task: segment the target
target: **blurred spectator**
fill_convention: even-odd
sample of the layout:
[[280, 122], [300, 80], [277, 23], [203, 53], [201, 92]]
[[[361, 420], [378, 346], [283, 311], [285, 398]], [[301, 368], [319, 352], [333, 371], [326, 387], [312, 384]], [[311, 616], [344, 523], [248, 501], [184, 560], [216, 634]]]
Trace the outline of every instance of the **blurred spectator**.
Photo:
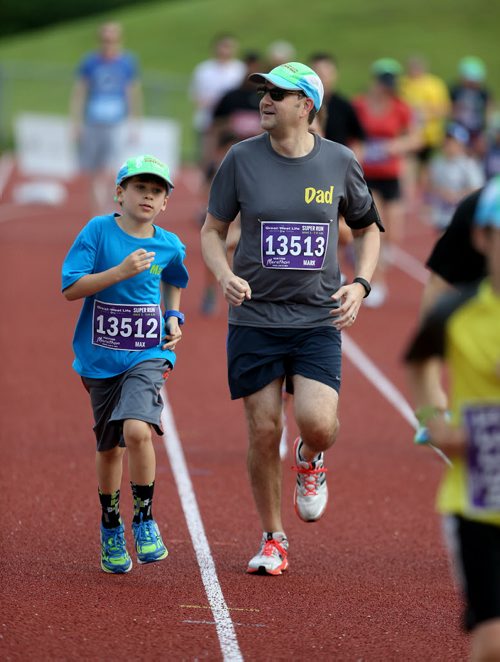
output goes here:
[[[207, 200], [213, 178], [230, 147], [240, 141], [235, 134], [230, 131], [221, 131], [217, 135], [212, 161], [205, 174], [203, 189], [203, 198]], [[203, 315], [210, 316], [217, 313], [217, 298], [219, 287], [215, 277], [204, 263], [204, 280], [201, 304], [200, 310]], [[239, 217], [230, 225], [226, 239], [226, 250], [229, 263], [232, 265], [232, 260], [240, 235], [240, 222]], [[205, 204], [203, 210], [203, 219], [200, 213], [200, 221], [202, 226], [206, 213], [207, 205]]]
[[485, 83], [486, 77], [486, 68], [482, 60], [477, 57], [468, 56], [463, 58], [458, 64], [459, 81], [452, 86], [450, 92], [452, 103], [452, 109], [451, 116], [453, 120], [463, 125], [470, 133], [470, 142], [469, 146], [473, 154], [480, 157], [484, 156], [484, 132], [487, 122], [487, 116], [492, 103], [492, 95]]
[[444, 137], [445, 125], [451, 109], [451, 104], [448, 89], [444, 81], [428, 71], [428, 66], [424, 58], [420, 56], [413, 56], [407, 61], [406, 74], [401, 77], [400, 86], [401, 97], [408, 103], [414, 112], [416, 124], [421, 130], [422, 145], [407, 161], [408, 168], [406, 186], [406, 192], [411, 205], [418, 206], [420, 202], [422, 193], [426, 190], [428, 181], [428, 164], [435, 150], [441, 146]]
[[322, 52], [316, 52], [310, 58], [309, 63], [311, 67], [319, 76], [323, 84], [325, 95], [322, 108], [326, 108], [325, 113], [324, 137], [328, 139], [350, 147], [355, 153], [359, 154], [360, 147], [365, 138], [365, 133], [351, 103], [342, 95], [336, 91], [338, 76], [338, 69], [336, 60], [330, 53]]
[[[246, 69], [241, 84], [225, 93], [214, 108], [210, 130], [208, 164], [205, 173], [203, 198], [207, 198], [212, 178], [230, 146], [242, 140], [261, 133], [259, 100], [255, 84], [248, 81], [248, 76], [261, 70], [261, 62], [260, 55], [253, 51], [247, 53], [243, 59]], [[211, 315], [217, 312], [217, 297], [218, 287], [212, 272], [205, 266], [205, 283], [202, 296], [201, 311], [204, 315]], [[229, 257], [231, 257], [239, 238], [239, 219], [231, 224], [226, 242]], [[204, 204], [201, 216], [203, 223], [206, 213], [206, 204]]]
[[[328, 139], [350, 147], [359, 158], [362, 143], [365, 138], [365, 133], [351, 103], [343, 96], [336, 91], [338, 76], [338, 69], [336, 60], [333, 55], [327, 52], [316, 52], [309, 58], [309, 64], [321, 79], [325, 92], [322, 106], [315, 119], [311, 128], [324, 137]], [[354, 260], [352, 253], [352, 245], [353, 235], [342, 216], [339, 216], [339, 250], [344, 253], [345, 259], [352, 264]]]
[[483, 185], [485, 177], [478, 162], [467, 154], [467, 148], [469, 137], [467, 129], [453, 122], [448, 125], [443, 146], [433, 159], [430, 166], [429, 179], [429, 191], [432, 221], [438, 231], [443, 231], [449, 224], [456, 206], [461, 199]]
[[195, 67], [190, 84], [190, 93], [195, 105], [194, 126], [198, 141], [197, 148], [197, 157], [203, 166], [206, 166], [210, 156], [209, 134], [212, 118], [213, 109], [225, 92], [240, 85], [245, 72], [245, 64], [235, 57], [238, 49], [238, 42], [231, 34], [217, 35], [213, 41], [213, 49], [214, 57], [202, 62]]
[[260, 114], [259, 105], [260, 101], [255, 85], [248, 80], [248, 76], [261, 70], [262, 62], [260, 56], [257, 52], [251, 51], [244, 56], [245, 72], [241, 84], [235, 87], [224, 94], [215, 107], [213, 112], [212, 129], [216, 136], [223, 132], [231, 132], [240, 140], [256, 135], [262, 131], [260, 124]]
[[487, 179], [489, 179], [496, 175], [500, 174], [500, 111], [495, 111], [489, 118], [486, 134], [486, 144], [484, 162], [485, 175]]
[[296, 56], [296, 48], [290, 43], [283, 40], [279, 40], [271, 43], [268, 47], [266, 53], [267, 65], [269, 70], [270, 70], [284, 63], [294, 61]]
[[97, 214], [107, 213], [112, 202], [109, 192], [113, 190], [114, 175], [118, 165], [120, 141], [124, 139], [123, 126], [127, 120], [136, 119], [142, 111], [142, 94], [138, 76], [138, 69], [136, 58], [131, 54], [122, 50], [122, 30], [119, 23], [109, 22], [100, 26], [98, 33], [99, 49], [85, 56], [78, 66], [76, 82], [73, 87], [70, 103], [70, 112], [74, 128], [75, 137], [78, 142], [81, 169], [90, 175], [92, 213]]
[[376, 60], [371, 69], [373, 77], [370, 87], [365, 94], [354, 99], [353, 104], [366, 135], [361, 161], [367, 182], [386, 228], [386, 235], [378, 266], [372, 282], [372, 292], [363, 305], [378, 307], [384, 303], [388, 292], [385, 280], [385, 273], [387, 261], [387, 244], [398, 243], [402, 238], [404, 217], [402, 208], [400, 179], [403, 172], [403, 157], [420, 147], [419, 133], [412, 121], [412, 112], [410, 107], [397, 96], [398, 78], [402, 69], [398, 62], [389, 58]]

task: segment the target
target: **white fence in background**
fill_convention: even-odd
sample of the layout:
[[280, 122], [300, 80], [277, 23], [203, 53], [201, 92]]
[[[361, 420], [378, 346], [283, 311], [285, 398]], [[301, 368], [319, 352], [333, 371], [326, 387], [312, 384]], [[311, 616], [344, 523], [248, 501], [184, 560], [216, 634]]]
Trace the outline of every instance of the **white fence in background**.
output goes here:
[[[66, 116], [32, 113], [22, 113], [14, 119], [14, 137], [17, 162], [23, 176], [69, 179], [78, 173], [77, 149], [72, 135], [70, 119]], [[117, 170], [128, 157], [142, 154], [152, 154], [168, 164], [174, 177], [179, 166], [181, 147], [181, 129], [179, 123], [173, 119], [153, 118], [145, 118], [134, 123], [134, 130], [130, 131], [127, 127], [123, 127], [122, 152], [117, 160]]]

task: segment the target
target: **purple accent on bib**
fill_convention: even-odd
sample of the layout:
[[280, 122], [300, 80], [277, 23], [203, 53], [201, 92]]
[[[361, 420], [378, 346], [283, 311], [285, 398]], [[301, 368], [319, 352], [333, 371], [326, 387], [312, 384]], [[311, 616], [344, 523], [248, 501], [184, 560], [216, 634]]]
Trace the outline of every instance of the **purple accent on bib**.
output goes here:
[[140, 351], [158, 346], [160, 342], [161, 328], [161, 310], [159, 305], [153, 304], [138, 305], [134, 304], [113, 304], [95, 300], [93, 314], [93, 333], [92, 344], [113, 350], [132, 351]]
[[500, 510], [500, 405], [485, 405], [483, 406], [472, 406], [464, 409], [464, 421], [468, 439], [467, 457], [469, 496], [470, 502], [474, 507], [491, 510]]
[[275, 269], [322, 270], [328, 244], [330, 223], [315, 223], [276, 221], [261, 221], [261, 261], [264, 268]]

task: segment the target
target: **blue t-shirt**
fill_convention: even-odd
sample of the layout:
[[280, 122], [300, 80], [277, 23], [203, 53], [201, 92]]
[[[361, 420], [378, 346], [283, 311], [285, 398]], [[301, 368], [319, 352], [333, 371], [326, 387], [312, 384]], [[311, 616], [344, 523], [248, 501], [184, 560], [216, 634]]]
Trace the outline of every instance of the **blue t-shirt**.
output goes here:
[[80, 375], [92, 378], [105, 378], [119, 375], [140, 362], [155, 358], [163, 358], [175, 365], [176, 353], [161, 348], [164, 331], [164, 324], [160, 307], [161, 296], [160, 279], [166, 283], [183, 288], [187, 286], [189, 276], [184, 263], [185, 247], [176, 235], [154, 225], [154, 236], [150, 238], [138, 238], [128, 234], [119, 227], [114, 214], [92, 218], [77, 236], [64, 261], [62, 272], [62, 289], [64, 290], [85, 275], [102, 272], [118, 265], [131, 253], [139, 248], [155, 252], [154, 262], [150, 269], [85, 298], [74, 336], [73, 345], [75, 356], [73, 367]]
[[129, 115], [129, 108], [127, 91], [130, 84], [138, 75], [138, 69], [136, 59], [130, 54], [125, 52], [112, 59], [106, 59], [99, 53], [91, 53], [84, 58], [78, 67], [78, 76], [86, 81], [88, 88], [85, 110], [85, 118], [87, 122], [101, 124], [113, 124], [124, 120]]

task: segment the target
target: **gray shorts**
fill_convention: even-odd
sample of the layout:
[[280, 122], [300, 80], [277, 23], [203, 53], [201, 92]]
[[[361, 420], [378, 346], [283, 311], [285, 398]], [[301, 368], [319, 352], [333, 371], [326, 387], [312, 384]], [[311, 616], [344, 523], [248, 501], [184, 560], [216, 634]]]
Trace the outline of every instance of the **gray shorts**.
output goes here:
[[117, 170], [120, 164], [117, 161], [119, 157], [120, 150], [123, 134], [123, 128], [122, 124], [105, 125], [94, 125], [88, 124], [84, 125], [79, 146], [79, 152], [80, 166], [82, 170], [92, 172], [102, 170]]
[[94, 430], [96, 437], [98, 451], [107, 451], [117, 446], [126, 447], [123, 435], [123, 422], [128, 419], [140, 420], [152, 425], [158, 434], [163, 435], [163, 430], [161, 426], [161, 415], [163, 407], [163, 403], [160, 392], [171, 368], [170, 362], [162, 359], [152, 359], [139, 363], [122, 374], [109, 378], [98, 379], [82, 377], [82, 381], [90, 396], [95, 421]]

